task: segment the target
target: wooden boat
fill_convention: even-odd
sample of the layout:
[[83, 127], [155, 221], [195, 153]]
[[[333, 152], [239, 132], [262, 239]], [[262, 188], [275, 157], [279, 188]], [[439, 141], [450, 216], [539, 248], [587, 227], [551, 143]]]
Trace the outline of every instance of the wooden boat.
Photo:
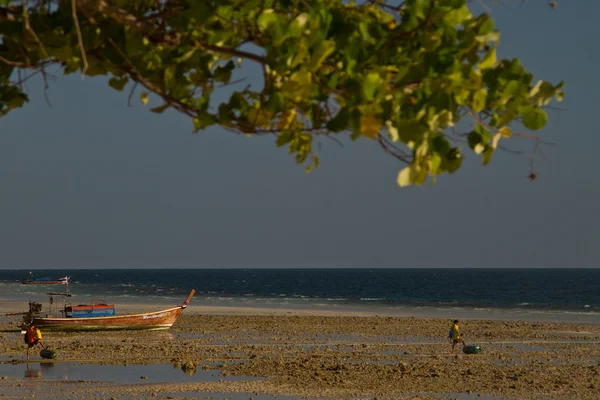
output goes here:
[[[66, 316], [62, 317], [47, 316], [45, 317], [32, 316], [32, 322], [43, 331], [46, 330], [65, 331], [134, 330], [156, 330], [169, 329], [185, 309], [195, 293], [193, 288], [185, 301], [179, 306], [152, 312], [133, 314], [98, 316], [99, 313], [110, 313], [111, 307], [114, 312], [114, 306], [105, 304], [89, 306], [66, 306], [61, 311]], [[82, 315], [91, 314], [96, 316], [81, 316], [76, 313], [77, 310], [83, 311]]]
[[45, 277], [37, 278], [32, 276], [31, 278], [23, 278], [21, 281], [22, 284], [30, 284], [41, 285], [39, 284], [48, 285], [68, 285], [68, 281], [70, 278], [70, 276], [66, 276], [55, 280], [50, 279], [52, 278]]

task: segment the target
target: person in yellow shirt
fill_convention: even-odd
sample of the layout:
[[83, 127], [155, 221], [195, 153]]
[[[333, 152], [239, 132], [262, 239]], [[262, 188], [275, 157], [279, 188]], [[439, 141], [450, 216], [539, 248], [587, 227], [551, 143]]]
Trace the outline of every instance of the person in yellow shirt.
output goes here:
[[41, 348], [47, 349], [47, 346], [43, 344], [42, 338], [42, 334], [40, 330], [32, 323], [31, 323], [26, 331], [24, 341], [28, 345], [27, 352], [27, 359], [29, 362], [30, 356], [30, 349], [39, 343], [43, 347]]
[[462, 343], [463, 347], [467, 345], [461, 336], [459, 330], [459, 320], [454, 320], [450, 330], [452, 342], [452, 349], [451, 354], [453, 354], [457, 343]]

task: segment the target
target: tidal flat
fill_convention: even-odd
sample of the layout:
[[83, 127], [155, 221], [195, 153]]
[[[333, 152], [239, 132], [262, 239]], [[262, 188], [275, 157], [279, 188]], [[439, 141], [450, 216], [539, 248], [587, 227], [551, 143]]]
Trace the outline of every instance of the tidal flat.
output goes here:
[[460, 326], [467, 344], [481, 345], [483, 353], [474, 355], [463, 354], [458, 345], [455, 354], [450, 354], [451, 345], [447, 337], [451, 319], [339, 314], [279, 310], [271, 314], [263, 310], [254, 315], [230, 310], [227, 315], [211, 315], [195, 312], [185, 313], [169, 331], [130, 331], [69, 333], [44, 331], [44, 342], [58, 353], [57, 360], [41, 360], [37, 349], [28, 365], [25, 358], [26, 348], [15, 322], [3, 319], [0, 325], [0, 398], [91, 399], [151, 399], [215, 398], [248, 399], [299, 398], [340, 399], [392, 398], [431, 399], [449, 398], [476, 399], [598, 399], [600, 391], [600, 325], [556, 322], [484, 320], [463, 320]]

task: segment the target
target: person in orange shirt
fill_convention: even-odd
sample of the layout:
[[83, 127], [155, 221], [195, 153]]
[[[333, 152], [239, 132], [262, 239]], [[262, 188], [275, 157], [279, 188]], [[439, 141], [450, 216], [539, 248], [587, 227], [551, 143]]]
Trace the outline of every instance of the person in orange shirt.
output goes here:
[[27, 359], [29, 362], [30, 356], [30, 349], [39, 343], [43, 347], [41, 348], [47, 349], [47, 346], [43, 343], [42, 338], [42, 334], [40, 330], [32, 323], [31, 323], [26, 331], [24, 341], [28, 345], [27, 352]]

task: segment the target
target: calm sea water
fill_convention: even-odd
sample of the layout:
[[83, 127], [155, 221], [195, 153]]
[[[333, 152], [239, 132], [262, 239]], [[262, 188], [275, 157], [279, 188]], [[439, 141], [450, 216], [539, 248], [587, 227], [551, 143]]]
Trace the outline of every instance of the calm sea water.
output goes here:
[[[108, 300], [112, 303], [136, 303], [179, 304], [193, 287], [197, 290], [193, 305], [212, 305], [289, 307], [354, 308], [406, 312], [438, 311], [456, 315], [469, 313], [475, 317], [489, 316], [492, 312], [519, 316], [536, 315], [570, 316], [578, 320], [600, 323], [600, 269], [276, 269], [152, 269], [148, 270], [132, 269], [119, 270], [107, 269], [103, 270], [31, 270], [35, 276], [57, 278], [66, 275], [71, 276], [69, 292], [86, 301]], [[9, 301], [45, 300], [45, 292], [63, 290], [62, 286], [21, 285], [18, 281], [30, 273], [23, 270], [0, 270], [0, 300]]]

